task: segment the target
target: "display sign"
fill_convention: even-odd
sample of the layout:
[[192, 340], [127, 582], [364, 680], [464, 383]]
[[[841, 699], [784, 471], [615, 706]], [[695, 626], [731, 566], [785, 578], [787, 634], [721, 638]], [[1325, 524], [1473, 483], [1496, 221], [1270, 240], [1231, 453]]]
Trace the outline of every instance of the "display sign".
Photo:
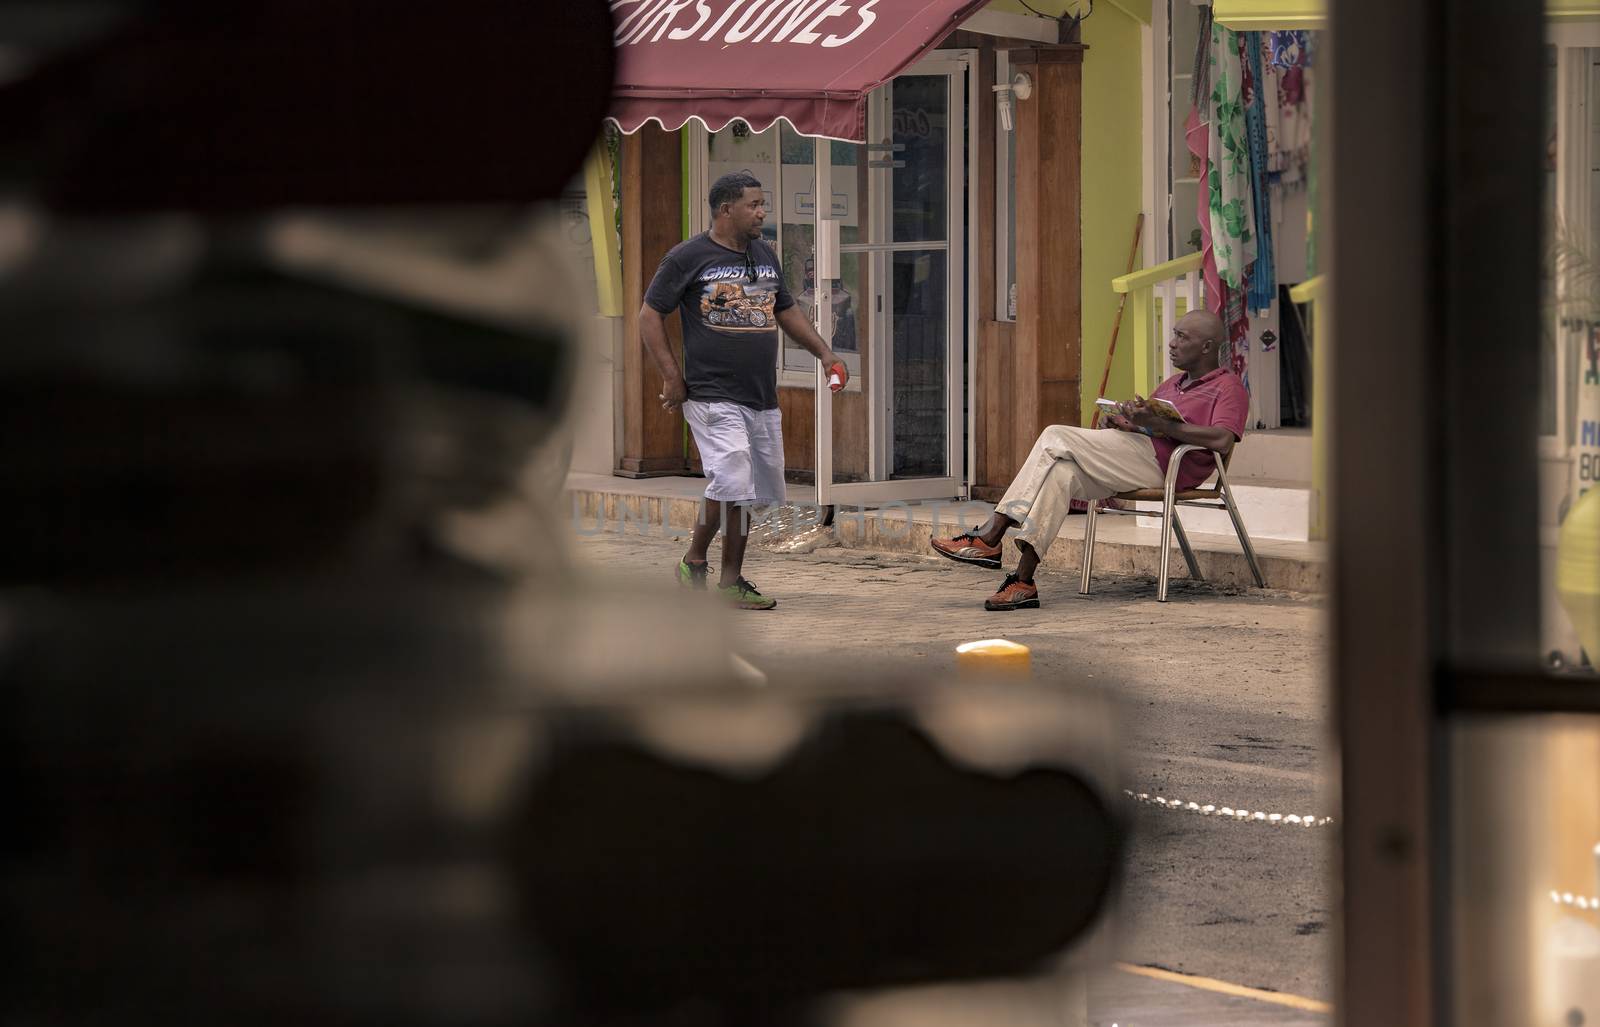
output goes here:
[[1573, 480], [1570, 494], [1574, 502], [1586, 491], [1600, 484], [1600, 325], [1591, 325], [1583, 335], [1578, 353], [1577, 372], [1578, 376], [1572, 459]]

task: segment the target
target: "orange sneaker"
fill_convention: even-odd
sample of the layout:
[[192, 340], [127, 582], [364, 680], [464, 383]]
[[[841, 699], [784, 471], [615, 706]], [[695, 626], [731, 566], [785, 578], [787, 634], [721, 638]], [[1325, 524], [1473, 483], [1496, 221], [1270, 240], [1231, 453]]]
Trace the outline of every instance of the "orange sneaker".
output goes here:
[[1038, 590], [1034, 584], [1020, 581], [1015, 574], [1006, 576], [999, 590], [984, 603], [985, 610], [1000, 611], [1020, 609], [1036, 609], [1040, 607]]
[[950, 559], [992, 569], [999, 569], [1001, 550], [999, 546], [990, 546], [975, 532], [966, 532], [949, 539], [932, 539], [931, 545], [935, 552]]

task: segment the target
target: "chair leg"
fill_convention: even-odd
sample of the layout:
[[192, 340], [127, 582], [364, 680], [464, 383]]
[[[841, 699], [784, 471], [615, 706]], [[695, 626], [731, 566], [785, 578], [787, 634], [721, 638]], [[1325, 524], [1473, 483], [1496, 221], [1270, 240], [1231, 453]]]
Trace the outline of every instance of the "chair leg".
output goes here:
[[1167, 602], [1167, 597], [1175, 505], [1173, 498], [1174, 491], [1172, 478], [1169, 474], [1164, 502], [1160, 551], [1157, 602]]
[[1224, 480], [1222, 489], [1224, 501], [1255, 582], [1257, 588], [1265, 588], [1265, 582], [1247, 532], [1234, 500], [1231, 489]]
[[1175, 505], [1173, 509], [1172, 518], [1173, 528], [1182, 551], [1192, 580], [1201, 581], [1205, 580], [1198, 563], [1196, 555], [1191, 546], [1181, 522]]
[[1095, 501], [1089, 501], [1086, 514], [1084, 547], [1082, 559], [1082, 569], [1079, 595], [1090, 595], [1090, 588], [1093, 554], [1095, 539], [1097, 510]]

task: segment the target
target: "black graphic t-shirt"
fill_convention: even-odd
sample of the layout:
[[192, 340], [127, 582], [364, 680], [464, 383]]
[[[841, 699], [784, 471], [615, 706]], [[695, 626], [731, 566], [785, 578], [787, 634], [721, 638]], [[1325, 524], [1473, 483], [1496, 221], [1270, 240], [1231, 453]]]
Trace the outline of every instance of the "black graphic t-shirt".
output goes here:
[[783, 284], [779, 261], [765, 240], [751, 240], [746, 254], [723, 246], [704, 233], [675, 246], [663, 259], [646, 294], [644, 302], [664, 316], [680, 309], [684, 341], [688, 398], [701, 402], [730, 401], [759, 411], [778, 407], [776, 373], [779, 340], [776, 315], [795, 303]]

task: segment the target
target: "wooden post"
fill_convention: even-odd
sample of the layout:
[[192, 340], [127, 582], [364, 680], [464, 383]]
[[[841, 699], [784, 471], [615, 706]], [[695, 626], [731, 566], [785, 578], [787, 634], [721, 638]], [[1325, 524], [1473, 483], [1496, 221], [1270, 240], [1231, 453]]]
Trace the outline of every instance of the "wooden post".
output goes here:
[[[663, 381], [640, 342], [637, 316], [645, 293], [663, 255], [682, 239], [682, 168], [679, 136], [648, 124], [635, 134], [623, 136], [621, 150], [622, 260], [622, 301], [624, 324], [624, 380], [623, 451], [616, 474], [627, 478], [685, 474], [688, 470], [683, 441], [683, 423], [680, 413], [664, 411], [658, 398]], [[682, 359], [681, 329], [677, 314], [667, 317], [667, 336], [676, 358]]]
[[[1081, 424], [1081, 150], [1083, 45], [1012, 50], [1012, 66], [1032, 79], [1032, 96], [1016, 102], [1017, 311], [1012, 384], [1010, 458], [1004, 471], [1013, 474], [1039, 434], [1048, 424]], [[994, 447], [1003, 440], [990, 439], [992, 464]]]

